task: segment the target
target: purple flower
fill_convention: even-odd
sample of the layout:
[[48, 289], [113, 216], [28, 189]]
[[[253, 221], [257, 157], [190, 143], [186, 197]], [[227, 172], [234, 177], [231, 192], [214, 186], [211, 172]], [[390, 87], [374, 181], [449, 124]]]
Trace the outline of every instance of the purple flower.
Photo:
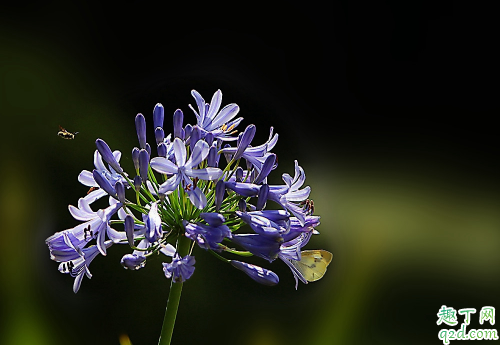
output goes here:
[[202, 133], [202, 138], [206, 136], [209, 132], [214, 136], [212, 137], [223, 140], [236, 140], [236, 138], [230, 136], [234, 130], [243, 119], [241, 117], [235, 120], [231, 121], [239, 111], [239, 106], [233, 103], [226, 106], [219, 112], [220, 106], [221, 106], [222, 94], [220, 90], [216, 91], [213, 96], [210, 104], [206, 103], [201, 95], [196, 91], [192, 89], [191, 94], [195, 98], [198, 110], [197, 112], [190, 104], [189, 106], [194, 112], [197, 119], [197, 124], [200, 128]]
[[195, 224], [184, 221], [185, 232], [185, 236], [196, 242], [202, 248], [220, 251], [219, 245], [225, 237], [231, 238], [231, 231], [227, 226], [222, 223], [226, 220], [221, 214], [215, 213], [201, 213], [200, 217], [204, 219], [208, 224], [197, 223]]
[[283, 241], [281, 237], [271, 237], [263, 235], [257, 234], [232, 234], [232, 241], [238, 245], [249, 251], [253, 254], [269, 261], [270, 262], [274, 261], [277, 258], [280, 251], [280, 246]]
[[[113, 186], [115, 185], [117, 181], [121, 181], [124, 185], [124, 186], [128, 186], [126, 179], [118, 173], [116, 171], [113, 167], [109, 166], [109, 169], [103, 164], [102, 157], [97, 149], [94, 154], [94, 164], [95, 168], [104, 178], [108, 180], [110, 185]], [[84, 185], [90, 187], [99, 187], [98, 183], [95, 180], [92, 172], [84, 170], [78, 175], [78, 181]], [[102, 189], [98, 189], [93, 191], [83, 198], [90, 204], [99, 199], [108, 193]], [[114, 151], [112, 154], [116, 161], [119, 162], [121, 155], [121, 151]]]
[[268, 198], [276, 202], [294, 214], [298, 219], [301, 225], [304, 226], [305, 222], [305, 218], [307, 210], [294, 203], [303, 201], [307, 199], [310, 193], [310, 187], [308, 186], [302, 189], [298, 189], [305, 183], [305, 171], [299, 166], [297, 161], [295, 161], [295, 175], [293, 180], [289, 174], [283, 174], [282, 177], [285, 184], [284, 186], [270, 186]]
[[173, 258], [171, 263], [162, 263], [166, 278], [172, 278], [173, 282], [183, 282], [191, 277], [195, 269], [194, 265], [196, 261], [195, 260], [194, 256], [185, 255], [182, 259], [180, 256], [175, 250], [172, 245], [168, 244], [166, 247], [161, 250], [162, 253]]
[[258, 266], [239, 261], [231, 260], [230, 262], [232, 266], [244, 272], [251, 278], [257, 282], [264, 285], [272, 286], [278, 284], [279, 278], [275, 273], [271, 271]]
[[[66, 261], [60, 263], [58, 270], [62, 273], [68, 273], [75, 278], [73, 289], [74, 293], [77, 293], [81, 285], [84, 274], [90, 279], [92, 276], [88, 268], [93, 259], [99, 254], [99, 250], [96, 246], [92, 246], [83, 250], [73, 245], [66, 234], [63, 235], [64, 240], [70, 248], [74, 251], [76, 258]], [[103, 244], [105, 248], [109, 248], [112, 244], [112, 241], [107, 241]]]
[[[121, 203], [114, 204], [105, 209], [94, 212], [90, 207], [87, 201], [83, 198], [79, 199], [78, 208], [70, 205], [69, 210], [73, 217], [78, 220], [85, 222], [73, 228], [58, 232], [46, 239], [46, 243], [49, 248], [52, 260], [59, 261], [66, 261], [69, 255], [74, 255], [73, 251], [73, 247], [83, 248], [88, 242], [95, 238], [97, 239], [97, 247], [102, 254], [106, 255], [105, 237], [106, 233], [113, 242], [118, 242], [126, 238], [124, 236], [109, 226], [108, 222], [111, 217], [122, 205]], [[64, 236], [66, 235], [72, 246], [68, 246]]]
[[[280, 239], [283, 240], [281, 235], [287, 231], [287, 225], [288, 215], [283, 219], [272, 218], [276, 216], [276, 212], [270, 211], [262, 211], [258, 213], [252, 212], [244, 212], [236, 211], [236, 214], [255, 231], [255, 233], [272, 238]], [[268, 212], [270, 217], [266, 217]]]
[[[247, 146], [244, 151], [240, 156], [250, 162], [260, 173], [269, 153], [270, 155], [269, 151], [273, 149], [277, 142], [278, 138], [278, 134], [273, 135], [273, 126], [270, 130], [270, 135], [268, 141], [261, 145], [253, 147]], [[234, 154], [239, 153], [239, 147], [226, 147], [221, 150], [222, 153], [227, 154]]]
[[289, 232], [283, 235], [284, 241], [286, 242], [290, 241], [302, 233], [307, 232], [312, 232], [312, 234], [319, 234], [318, 230], [313, 229], [320, 224], [319, 216], [306, 216], [304, 220], [304, 225], [301, 225], [300, 221], [295, 217], [291, 217], [290, 220]]
[[161, 220], [160, 216], [158, 212], [158, 207], [156, 202], [151, 205], [148, 215], [143, 217], [145, 224], [145, 237], [150, 243], [154, 243], [156, 241], [161, 238], [162, 234], [163, 234], [161, 224]]
[[[146, 251], [140, 250], [134, 250], [132, 254], [125, 254], [122, 258], [120, 264], [126, 269], [133, 270], [137, 270], [144, 267], [146, 263]], [[141, 249], [145, 249], [149, 247], [151, 243], [147, 239], [143, 239], [138, 245], [137, 248]]]
[[120, 262], [122, 266], [126, 269], [133, 270], [137, 270], [144, 267], [146, 263], [146, 258], [145, 256], [141, 256], [137, 254], [125, 254], [122, 258]]
[[285, 236], [286, 240], [281, 245], [278, 257], [288, 265], [291, 270], [296, 282], [295, 288], [297, 289], [299, 280], [306, 284], [308, 283], [306, 279], [294, 263], [301, 260], [301, 250], [309, 241], [312, 235], [318, 233], [313, 227], [319, 225], [319, 217], [313, 216], [307, 216], [305, 220], [305, 224], [303, 227], [296, 218], [291, 218], [290, 232]]
[[189, 196], [190, 200], [197, 208], [202, 209], [206, 206], [207, 201], [205, 196], [199, 187], [193, 188], [193, 184], [190, 177], [205, 180], [218, 180], [222, 175], [222, 170], [215, 168], [193, 169], [201, 163], [207, 156], [209, 151], [208, 144], [203, 141], [198, 141], [195, 146], [190, 158], [186, 162], [186, 148], [182, 140], [175, 138], [173, 144], [176, 164], [167, 159], [162, 157], [156, 157], [151, 160], [150, 164], [152, 168], [161, 173], [166, 174], [174, 174], [167, 181], [160, 185], [159, 192], [165, 194], [176, 189], [182, 181], [183, 187]]

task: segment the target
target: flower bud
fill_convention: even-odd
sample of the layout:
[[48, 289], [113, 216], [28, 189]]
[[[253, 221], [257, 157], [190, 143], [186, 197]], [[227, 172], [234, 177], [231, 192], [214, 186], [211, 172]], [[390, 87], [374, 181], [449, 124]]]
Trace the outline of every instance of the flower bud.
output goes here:
[[164, 108], [161, 103], [157, 103], [154, 108], [153, 113], [153, 122], [155, 130], [157, 127], [163, 128], [164, 118]]
[[230, 262], [232, 266], [244, 272], [251, 278], [257, 282], [264, 285], [272, 286], [278, 284], [279, 278], [275, 273], [271, 271], [258, 266], [239, 261], [231, 260]]
[[174, 112], [173, 117], [174, 139], [176, 137], [177, 137], [181, 139], [184, 137], [182, 133], [183, 131], [182, 127], [183, 125], [183, 112], [179, 109], [178, 109]]
[[155, 132], [155, 137], [156, 143], [157, 145], [163, 142], [164, 138], [164, 132], [163, 128], [159, 127], [156, 127]]
[[139, 142], [139, 148], [144, 149], [146, 145], [146, 124], [144, 116], [140, 113], [135, 117], [135, 122], [136, 130]]
[[122, 203], [125, 203], [125, 188], [122, 182], [118, 180], [115, 184], [115, 192], [116, 190], [118, 200]]
[[104, 160], [118, 173], [123, 173], [123, 170], [120, 166], [110, 149], [106, 142], [101, 139], [97, 139], [96, 141], [96, 145], [97, 149], [101, 155]]
[[135, 170], [138, 171], [139, 167], [139, 152], [140, 150], [136, 147], [134, 147], [132, 151], [132, 158], [134, 165]]
[[145, 182], [148, 178], [149, 155], [145, 149], [141, 149], [139, 153], [139, 171], [142, 181]]
[[216, 211], [218, 212], [220, 209], [222, 202], [224, 198], [225, 188], [225, 183], [223, 180], [219, 180], [216, 185], [215, 188], [215, 197]]

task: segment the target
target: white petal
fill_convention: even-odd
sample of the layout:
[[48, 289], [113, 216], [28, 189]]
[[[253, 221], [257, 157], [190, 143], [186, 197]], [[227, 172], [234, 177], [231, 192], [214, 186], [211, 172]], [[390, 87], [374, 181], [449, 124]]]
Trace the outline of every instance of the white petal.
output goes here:
[[212, 119], [217, 113], [219, 111], [221, 103], [222, 98], [222, 94], [220, 90], [219, 90], [214, 93], [214, 94], [210, 103], [209, 110], [207, 114], [206, 113], [206, 118]]
[[189, 196], [189, 198], [193, 205], [199, 209], [203, 209], [206, 206], [207, 202], [206, 196], [204, 194], [200, 189], [201, 188], [196, 187], [195, 189], [187, 192]]
[[175, 190], [178, 186], [180, 182], [182, 177], [181, 174], [176, 174], [170, 178], [165, 182], [161, 185], [160, 184], [159, 193], [160, 193], [164, 194], [170, 191], [171, 191]]
[[175, 159], [176, 159], [176, 163], [178, 167], [184, 166], [186, 161], [186, 148], [183, 141], [179, 138], [175, 138], [173, 143]]
[[191, 155], [191, 156], [184, 166], [189, 169], [190, 169], [199, 165], [207, 156], [209, 152], [209, 148], [208, 144], [204, 141], [203, 140], [199, 140], [196, 144]]
[[187, 175], [191, 177], [197, 177], [202, 180], [206, 180], [213, 181], [218, 179], [222, 176], [223, 172], [221, 169], [217, 168], [213, 168], [209, 167], [211, 168], [197, 169], [186, 169], [185, 171], [186, 175]]
[[78, 179], [78, 181], [84, 185], [86, 186], [93, 187], [98, 187], [98, 185], [94, 180], [92, 172], [85, 170], [84, 170], [79, 174]]
[[178, 171], [178, 166], [173, 163], [169, 160], [163, 157], [154, 157], [150, 162], [151, 167], [155, 170], [160, 173], [167, 174], [176, 174]]

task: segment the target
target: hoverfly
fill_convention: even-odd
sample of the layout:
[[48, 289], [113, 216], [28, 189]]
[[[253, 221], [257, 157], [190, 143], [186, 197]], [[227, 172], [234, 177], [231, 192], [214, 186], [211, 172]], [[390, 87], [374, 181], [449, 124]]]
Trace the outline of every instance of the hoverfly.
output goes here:
[[58, 135], [59, 136], [65, 139], [74, 139], [75, 135], [79, 133], [77, 132], [73, 133], [69, 132], [61, 126], [59, 125], [60, 132], [59, 130]]

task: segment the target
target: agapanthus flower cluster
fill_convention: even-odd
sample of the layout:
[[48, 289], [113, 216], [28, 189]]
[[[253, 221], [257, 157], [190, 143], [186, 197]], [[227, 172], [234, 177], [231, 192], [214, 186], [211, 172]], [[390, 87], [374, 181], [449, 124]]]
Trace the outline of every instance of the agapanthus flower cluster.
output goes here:
[[[129, 245], [131, 253], [122, 256], [121, 263], [125, 269], [136, 270], [143, 268], [149, 259], [164, 258], [162, 268], [166, 277], [176, 282], [183, 282], [193, 276], [195, 261], [192, 251], [196, 245], [247, 274], [251, 278], [261, 284], [274, 285], [279, 281], [278, 275], [268, 269], [234, 259], [255, 255], [271, 263], [279, 258], [289, 266], [296, 281], [308, 282], [297, 263], [301, 261], [301, 251], [313, 234], [319, 234], [314, 228], [319, 225], [319, 216], [313, 216], [314, 204], [309, 198], [311, 187], [304, 187], [305, 173], [296, 160], [294, 176], [285, 173], [282, 177], [284, 185], [268, 185], [268, 176], [277, 166], [277, 156], [272, 151], [278, 142], [278, 134], [274, 134], [271, 126], [268, 141], [252, 145], [256, 129], [255, 125], [249, 125], [241, 131], [238, 127], [244, 118], [236, 118], [240, 108], [233, 103], [221, 108], [222, 93], [219, 89], [213, 96], [210, 103], [206, 103], [200, 94], [193, 90], [196, 107], [189, 106], [194, 113], [196, 124], [184, 124], [184, 114], [179, 108], [172, 116], [172, 133], [165, 136], [164, 121], [164, 107], [158, 103], [153, 109], [154, 137], [150, 145], [146, 139], [146, 118], [141, 114], [136, 115], [135, 124], [139, 145], [130, 152], [135, 170], [133, 174], [126, 173], [120, 164], [121, 151], [112, 151], [104, 140], [97, 139], [93, 170], [83, 170], [78, 177], [79, 182], [91, 188], [87, 194], [78, 200], [78, 207], [69, 205], [70, 214], [81, 224], [57, 233], [46, 239], [52, 260], [59, 262], [59, 270], [75, 278], [73, 289], [75, 293], [79, 290], [84, 275], [91, 279], [89, 265], [100, 254], [104, 256], [112, 245]], [[103, 197], [109, 198], [109, 207], [94, 211], [92, 204]], [[190, 241], [186, 253], [180, 250], [181, 241]], [[274, 204], [273, 209], [265, 210], [268, 204]]]

